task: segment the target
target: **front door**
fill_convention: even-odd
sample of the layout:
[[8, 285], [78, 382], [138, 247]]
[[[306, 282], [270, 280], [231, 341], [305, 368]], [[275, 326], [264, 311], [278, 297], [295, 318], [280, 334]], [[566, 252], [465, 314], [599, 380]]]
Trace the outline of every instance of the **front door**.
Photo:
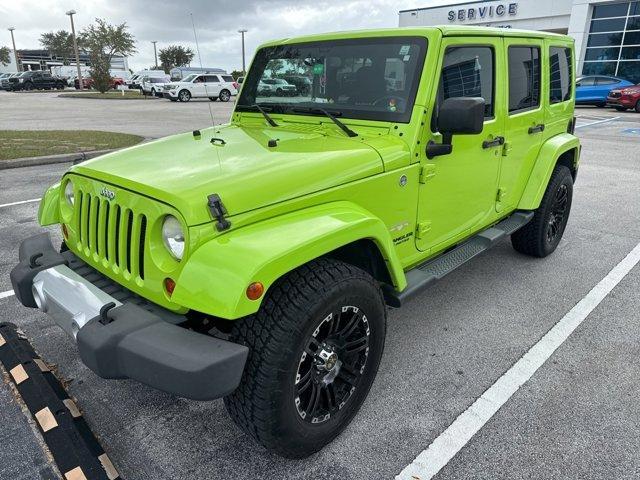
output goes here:
[[505, 144], [502, 158], [496, 205], [496, 212], [506, 212], [515, 209], [523, 192], [540, 150], [544, 136], [544, 112], [541, 106], [541, 75], [542, 41], [537, 39], [517, 38], [506, 37], [505, 41], [508, 74], [507, 83], [508, 111], [505, 122]]
[[[482, 133], [474, 135], [453, 135], [453, 153], [425, 160], [422, 165], [416, 237], [416, 245], [420, 250], [434, 253], [449, 246], [495, 219], [495, 203], [502, 148], [501, 141], [504, 134], [504, 118], [505, 102], [498, 86], [503, 84], [504, 60], [501, 38], [481, 37], [445, 37], [442, 42], [441, 63], [435, 111], [444, 100], [451, 97], [482, 97], [485, 101], [485, 119]], [[431, 127], [435, 134], [437, 122], [434, 117]], [[435, 141], [441, 142], [438, 134]]]

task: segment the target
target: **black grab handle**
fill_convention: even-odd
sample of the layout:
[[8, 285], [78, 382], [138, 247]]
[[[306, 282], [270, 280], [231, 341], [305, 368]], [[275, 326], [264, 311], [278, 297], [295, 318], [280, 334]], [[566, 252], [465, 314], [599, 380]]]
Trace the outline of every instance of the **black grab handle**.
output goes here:
[[498, 136], [493, 139], [495, 140], [489, 141], [487, 140], [483, 141], [482, 146], [483, 149], [486, 149], [498, 146], [503, 145], [505, 140], [503, 136]]
[[539, 124], [535, 126], [528, 129], [528, 133], [531, 134], [542, 132], [544, 131], [545, 127], [545, 125], [543, 124]]

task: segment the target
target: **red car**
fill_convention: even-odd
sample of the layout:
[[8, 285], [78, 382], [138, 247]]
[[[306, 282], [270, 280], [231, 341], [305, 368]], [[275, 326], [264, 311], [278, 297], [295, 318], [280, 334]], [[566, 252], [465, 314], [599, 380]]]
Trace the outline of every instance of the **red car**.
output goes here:
[[640, 113], [640, 84], [632, 86], [616, 89], [610, 91], [607, 98], [607, 105], [613, 106], [619, 111], [624, 111], [630, 109], [635, 109], [636, 112]]
[[[124, 85], [124, 79], [117, 77], [112, 77], [110, 81], [110, 89], [116, 89], [120, 85]], [[93, 79], [89, 77], [87, 78], [83, 78], [83, 88], [88, 89], [93, 88]], [[76, 78], [74, 81], [74, 85], [76, 89], [79, 89], [79, 80]]]

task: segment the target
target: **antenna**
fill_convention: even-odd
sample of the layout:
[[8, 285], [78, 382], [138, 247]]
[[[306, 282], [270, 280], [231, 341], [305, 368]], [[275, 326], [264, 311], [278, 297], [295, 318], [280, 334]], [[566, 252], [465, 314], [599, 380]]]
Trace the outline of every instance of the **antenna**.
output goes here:
[[[203, 67], [196, 31], [193, 15], [194, 14], [190, 13], [193, 29], [194, 36], [195, 40], [198, 57], [201, 70], [204, 70]], [[214, 118], [211, 105], [211, 102], [209, 102], [208, 105], [212, 126], [215, 128]], [[207, 87], [207, 82], [204, 82], [205, 92], [206, 96], [209, 97]], [[206, 73], [205, 71], [200, 73]]]

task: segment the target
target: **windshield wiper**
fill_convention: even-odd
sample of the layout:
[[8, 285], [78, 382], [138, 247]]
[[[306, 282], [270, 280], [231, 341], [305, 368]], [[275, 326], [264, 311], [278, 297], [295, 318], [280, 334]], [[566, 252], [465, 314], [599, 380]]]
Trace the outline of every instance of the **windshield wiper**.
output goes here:
[[258, 110], [264, 117], [270, 125], [274, 127], [278, 127], [279, 126], [266, 112], [261, 106], [257, 104], [255, 104], [248, 106], [243, 106], [246, 108], [252, 108]]
[[315, 107], [310, 107], [304, 108], [296, 107], [292, 110], [301, 113], [322, 113], [333, 121], [347, 136], [352, 137], [356, 137], [359, 135], [352, 130], [334, 116], [336, 115], [340, 116], [343, 112], [334, 112], [333, 114], [321, 108]]

